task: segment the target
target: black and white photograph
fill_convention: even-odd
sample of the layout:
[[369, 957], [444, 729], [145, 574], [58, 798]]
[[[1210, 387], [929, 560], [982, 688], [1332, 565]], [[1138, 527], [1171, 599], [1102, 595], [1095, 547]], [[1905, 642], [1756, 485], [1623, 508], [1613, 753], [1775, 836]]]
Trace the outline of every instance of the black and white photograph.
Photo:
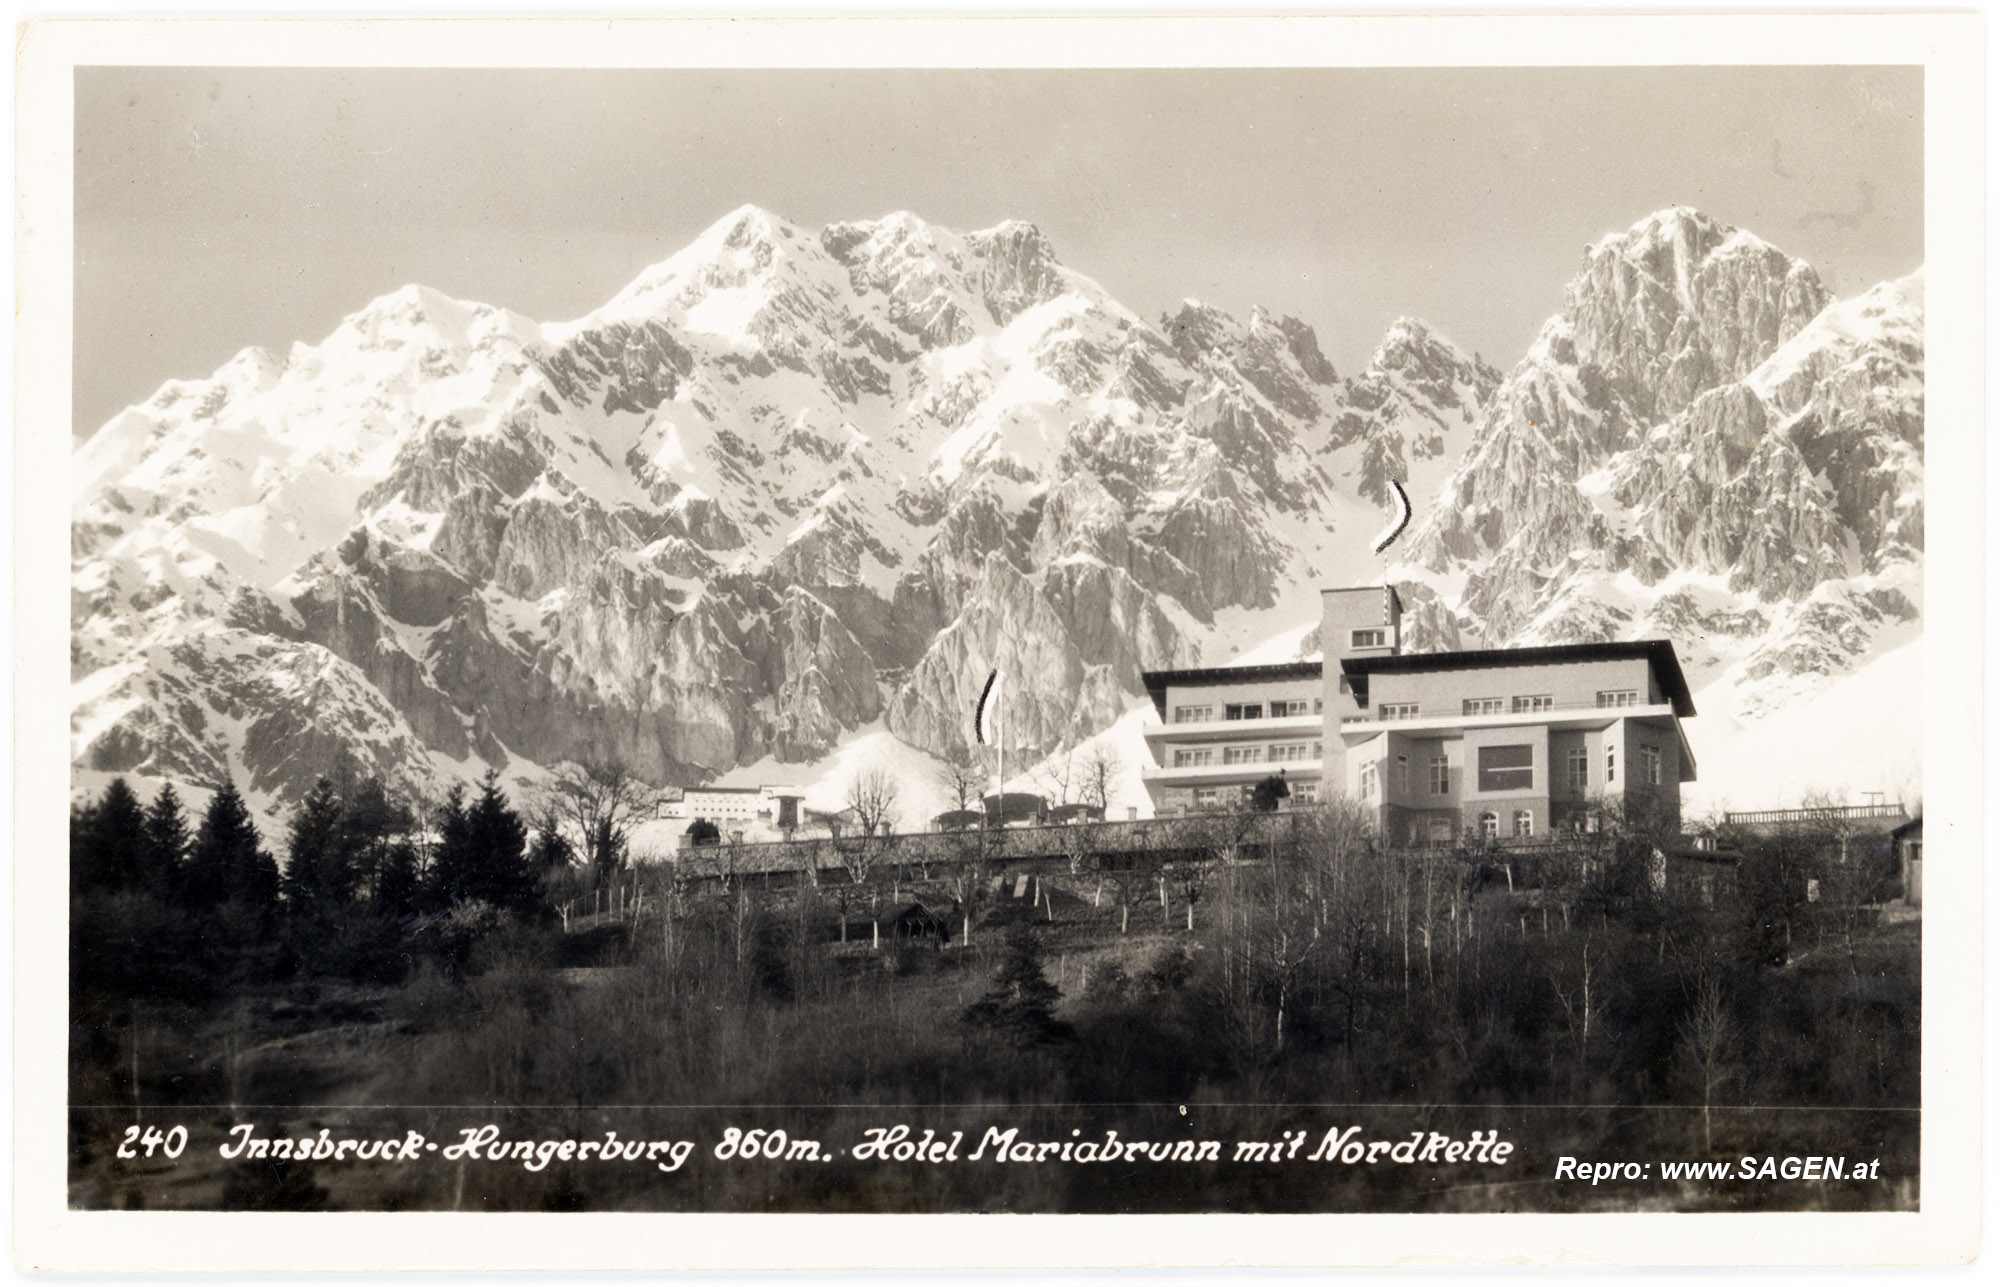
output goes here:
[[[1941, 1213], [1954, 1208], [1935, 1147], [1944, 1063], [1927, 963], [1978, 949], [1977, 712], [1957, 734], [1975, 762], [1940, 778], [1936, 685], [1980, 679], [1936, 625], [1979, 618], [1977, 311], [1954, 341], [1927, 326], [1926, 281], [1961, 272], [1937, 244], [1935, 96], [1964, 89], [1923, 57], [1754, 60], [1718, 22], [1711, 63], [1288, 58], [1293, 23], [1257, 26], [1256, 65], [1158, 63], [745, 66], [668, 54], [655, 65], [426, 65], [225, 56], [78, 57], [60, 78], [63, 238], [47, 275], [68, 293], [42, 370], [68, 420], [22, 421], [68, 489], [43, 496], [45, 561], [67, 525], [67, 685], [50, 668], [40, 700], [66, 717], [66, 761], [46, 741], [46, 899], [21, 899], [59, 1024], [40, 1200], [95, 1228], [155, 1212], [1550, 1216]], [[1958, 353], [1943, 416], [1926, 347]], [[1926, 780], [1940, 867], [1926, 898]]]

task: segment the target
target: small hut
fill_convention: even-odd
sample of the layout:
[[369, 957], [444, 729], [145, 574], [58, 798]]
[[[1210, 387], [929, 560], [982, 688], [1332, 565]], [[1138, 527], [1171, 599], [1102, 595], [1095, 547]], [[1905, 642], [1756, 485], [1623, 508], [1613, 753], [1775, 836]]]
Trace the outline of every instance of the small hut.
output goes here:
[[1890, 835], [1901, 878], [1901, 895], [1904, 902], [1912, 906], [1922, 906], [1923, 816], [1920, 808], [1916, 817], [1891, 831]]
[[891, 940], [898, 944], [925, 944], [940, 948], [950, 938], [951, 922], [948, 916], [925, 906], [920, 900], [905, 907], [887, 919]]

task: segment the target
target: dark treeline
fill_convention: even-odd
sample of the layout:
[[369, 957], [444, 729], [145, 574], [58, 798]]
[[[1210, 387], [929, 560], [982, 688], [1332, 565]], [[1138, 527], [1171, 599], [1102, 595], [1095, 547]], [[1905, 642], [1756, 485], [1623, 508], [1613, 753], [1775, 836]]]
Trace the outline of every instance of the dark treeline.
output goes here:
[[433, 807], [421, 810], [395, 798], [375, 779], [321, 780], [294, 810], [284, 838], [284, 871], [258, 833], [243, 798], [231, 784], [216, 791], [198, 820], [191, 818], [171, 784], [144, 805], [121, 778], [72, 812], [70, 926], [73, 1100], [100, 1103], [123, 1065], [137, 1078], [139, 1029], [146, 1021], [172, 1029], [194, 1025], [214, 1003], [297, 980], [394, 986], [427, 961], [448, 977], [463, 978], [479, 945], [494, 934], [546, 925], [570, 875], [566, 849], [530, 840], [530, 830], [490, 774], [475, 794], [456, 787]]

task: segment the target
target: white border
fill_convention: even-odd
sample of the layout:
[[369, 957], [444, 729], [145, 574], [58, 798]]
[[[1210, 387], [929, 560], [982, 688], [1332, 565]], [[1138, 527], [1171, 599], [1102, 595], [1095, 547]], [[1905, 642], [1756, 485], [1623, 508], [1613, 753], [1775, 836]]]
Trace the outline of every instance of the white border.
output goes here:
[[[1964, 1261], [1977, 1253], [1980, 1204], [1981, 871], [1983, 670], [1984, 34], [1979, 15], [1851, 15], [1696, 17], [865, 19], [650, 21], [53, 21], [18, 34], [16, 516], [15, 1245], [21, 1269], [547, 1269], [1325, 1265], [1884, 1264]], [[70, 1212], [65, 1203], [63, 920], [66, 890], [61, 852], [67, 796], [67, 493], [70, 418], [72, 67], [81, 64], [195, 65], [924, 67], [1693, 65], [1715, 64], [1919, 63], [1926, 67], [1927, 521], [1925, 774], [1932, 863], [1927, 875], [1921, 1213], [1914, 1214], [1253, 1216], [267, 1215]]]

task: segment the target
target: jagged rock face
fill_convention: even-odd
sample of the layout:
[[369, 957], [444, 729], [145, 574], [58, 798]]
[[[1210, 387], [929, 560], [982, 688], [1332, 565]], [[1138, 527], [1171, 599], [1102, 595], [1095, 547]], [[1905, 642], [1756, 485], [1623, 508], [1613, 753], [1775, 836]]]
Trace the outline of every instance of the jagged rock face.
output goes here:
[[[1922, 547], [1923, 357], [1921, 280], [1880, 286], [1853, 301], [1832, 302], [1810, 268], [1753, 238], [1688, 210], [1665, 211], [1594, 247], [1530, 352], [1494, 393], [1471, 444], [1411, 533], [1411, 559], [1423, 572], [1462, 584], [1453, 606], [1461, 627], [1493, 646], [1668, 635], [1748, 681], [1831, 676], [1867, 656], [1879, 630], [1917, 619]], [[1736, 714], [1755, 714], [1754, 694]]]
[[1325, 450], [1339, 458], [1358, 459], [1358, 492], [1382, 507], [1390, 504], [1389, 483], [1398, 481], [1412, 495], [1432, 491], [1469, 442], [1478, 413], [1489, 402], [1502, 377], [1479, 357], [1468, 357], [1418, 320], [1405, 318], [1395, 321], [1368, 365], [1341, 392]]
[[[942, 752], [965, 742], [972, 701], [991, 666], [1010, 671], [1013, 734], [1024, 757], [1092, 733], [1142, 699], [1142, 669], [1196, 663], [1234, 631], [1364, 543], [1374, 503], [1314, 453], [1362, 393], [1338, 377], [1306, 325], [1257, 310], [1244, 322], [1196, 304], [1151, 326], [1064, 265], [1038, 229], [1018, 221], [963, 235], [903, 214], [810, 232], [746, 206], [579, 321], [551, 326], [412, 286], [371, 304], [318, 346], [242, 354], [207, 381], [177, 382], [116, 419], [80, 449], [73, 529], [77, 761], [215, 782], [248, 773], [278, 802], [304, 791], [326, 757], [312, 736], [281, 756], [269, 733], [216, 715], [250, 701], [240, 665], [168, 670], [157, 660], [223, 621], [278, 659], [342, 677], [326, 729], [380, 728], [370, 764], [426, 788], [490, 764], [542, 766], [614, 755], [654, 782], [689, 783], [761, 757], [811, 761], [876, 720], [916, 746]], [[1370, 438], [1398, 458], [1436, 452], [1402, 428], [1466, 418], [1481, 381], [1469, 362], [1426, 332], [1380, 380], [1399, 409]]]
[[[1320, 586], [1390, 579], [1402, 590], [1410, 649], [1671, 634], [1774, 684], [1836, 669], [1917, 613], [1922, 536], [1922, 304], [1913, 283], [1832, 305], [1809, 268], [1692, 212], [1665, 212], [1596, 247], [1530, 353], [1506, 378], [1413, 319], [1397, 321], [1363, 369], [1341, 377], [1303, 323], [1256, 310], [1241, 320], [1193, 301], [1150, 325], [1067, 266], [1031, 224], [958, 234], [905, 214], [808, 231], [746, 206], [581, 320], [549, 325], [412, 286], [373, 302], [318, 345], [242, 353], [205, 381], [173, 381], [78, 448], [73, 516], [72, 754], [77, 765], [252, 787], [271, 804], [295, 798], [346, 749], [366, 770], [424, 790], [504, 764], [528, 777], [566, 760], [616, 756], [655, 783], [689, 784], [764, 757], [813, 762], [865, 726], [939, 753], [963, 746], [978, 689], [995, 666], [1008, 674], [1010, 759], [1071, 746], [1144, 702], [1141, 670], [1211, 663], [1312, 616]], [[1369, 552], [1394, 482], [1405, 486], [1419, 519], [1384, 560]]]

